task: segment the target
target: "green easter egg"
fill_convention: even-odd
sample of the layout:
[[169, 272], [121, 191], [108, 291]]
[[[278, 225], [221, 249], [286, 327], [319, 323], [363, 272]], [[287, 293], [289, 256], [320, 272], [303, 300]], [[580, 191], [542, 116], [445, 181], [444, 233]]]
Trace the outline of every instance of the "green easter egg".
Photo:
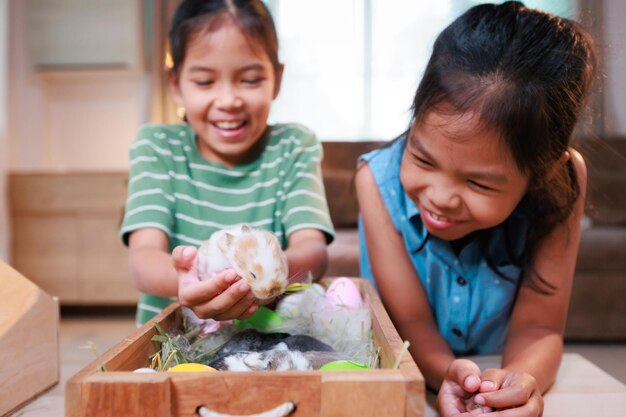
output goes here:
[[353, 361], [349, 360], [340, 360], [336, 361], [328, 362], [319, 369], [325, 371], [336, 371], [338, 370], [343, 371], [360, 370], [364, 370], [371, 369], [367, 365]]
[[249, 328], [253, 328], [262, 331], [270, 330], [283, 323], [284, 319], [272, 310], [266, 307], [261, 306], [254, 315], [246, 319], [240, 320], [234, 320], [233, 323], [236, 328], [241, 330]]

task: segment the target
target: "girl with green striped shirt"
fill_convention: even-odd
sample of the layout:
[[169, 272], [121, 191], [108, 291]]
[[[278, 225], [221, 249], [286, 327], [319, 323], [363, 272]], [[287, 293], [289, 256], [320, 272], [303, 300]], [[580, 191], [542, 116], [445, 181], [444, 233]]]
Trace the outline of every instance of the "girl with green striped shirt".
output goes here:
[[278, 95], [283, 67], [278, 60], [278, 41], [271, 15], [261, 1], [236, 2], [229, 0], [194, 1], [185, 0], [178, 8], [172, 23], [170, 42], [173, 64], [169, 76], [171, 89], [178, 105], [185, 110], [185, 123], [170, 125], [146, 125], [141, 127], [130, 151], [130, 173], [127, 201], [121, 236], [129, 251], [131, 274], [134, 284], [141, 292], [137, 313], [138, 325], [146, 322], [174, 299], [191, 308], [199, 317], [220, 320], [249, 317], [257, 310], [258, 304], [247, 283], [232, 270], [227, 270], [209, 281], [200, 281], [193, 265], [197, 247], [215, 231], [243, 224], [273, 232], [281, 243], [288, 260], [290, 282], [301, 280], [311, 272], [317, 279], [323, 274], [327, 263], [326, 245], [335, 237], [321, 177], [322, 147], [311, 130], [296, 124], [267, 125], [271, 102]]

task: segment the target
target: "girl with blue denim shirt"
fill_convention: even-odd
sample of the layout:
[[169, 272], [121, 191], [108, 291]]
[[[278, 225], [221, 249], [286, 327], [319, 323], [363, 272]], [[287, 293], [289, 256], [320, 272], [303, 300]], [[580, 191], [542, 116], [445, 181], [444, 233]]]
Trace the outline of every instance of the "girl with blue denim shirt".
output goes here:
[[[437, 404], [441, 416], [488, 414], [497, 411], [499, 416], [540, 416], [543, 411], [542, 395], [553, 382], [562, 356], [564, 330], [578, 249], [586, 183], [586, 169], [582, 156], [568, 145], [575, 125], [583, 110], [594, 73], [593, 44], [588, 34], [572, 21], [527, 8], [517, 1], [499, 5], [487, 4], [473, 7], [447, 27], [436, 40], [433, 52], [415, 96], [410, 128], [390, 145], [362, 156], [355, 180], [360, 207], [361, 261], [362, 275], [372, 278], [400, 334], [411, 343], [410, 350], [430, 387], [439, 390]], [[502, 353], [502, 367], [482, 370], [470, 359], [456, 359], [463, 355]]]

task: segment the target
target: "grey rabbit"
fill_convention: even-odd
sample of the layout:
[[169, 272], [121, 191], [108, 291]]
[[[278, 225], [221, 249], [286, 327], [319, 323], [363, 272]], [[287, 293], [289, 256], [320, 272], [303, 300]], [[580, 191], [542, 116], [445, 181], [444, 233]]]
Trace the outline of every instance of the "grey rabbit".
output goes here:
[[252, 329], [248, 329], [238, 333], [219, 349], [208, 365], [219, 370], [244, 371], [273, 370], [279, 371], [286, 370], [296, 370], [317, 369], [325, 363], [335, 360], [347, 358], [334, 351], [332, 347], [308, 335], [290, 335], [286, 333], [263, 333]]

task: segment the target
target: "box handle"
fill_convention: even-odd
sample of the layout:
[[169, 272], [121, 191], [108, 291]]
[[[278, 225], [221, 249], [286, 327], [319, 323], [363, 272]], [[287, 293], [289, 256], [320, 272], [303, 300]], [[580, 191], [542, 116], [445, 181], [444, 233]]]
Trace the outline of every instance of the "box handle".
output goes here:
[[246, 416], [240, 415], [234, 415], [221, 413], [210, 410], [204, 406], [200, 406], [197, 410], [197, 414], [201, 417], [284, 417], [290, 414], [295, 411], [296, 407], [295, 402], [289, 401], [278, 406], [270, 410], [265, 411], [260, 413], [247, 415]]

